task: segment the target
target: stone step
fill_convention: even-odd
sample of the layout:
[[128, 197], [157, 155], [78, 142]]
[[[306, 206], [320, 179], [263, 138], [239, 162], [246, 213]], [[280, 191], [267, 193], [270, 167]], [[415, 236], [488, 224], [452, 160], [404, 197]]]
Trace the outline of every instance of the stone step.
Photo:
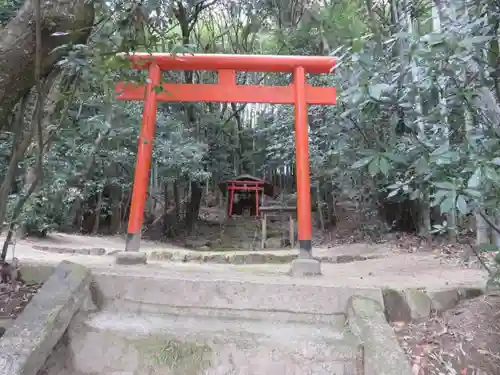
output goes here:
[[362, 375], [358, 368], [362, 364], [359, 343], [355, 337], [343, 329], [327, 324], [318, 323], [312, 324], [225, 318], [192, 317], [178, 315], [121, 313], [105, 309], [89, 317], [79, 316], [70, 327], [66, 367], [68, 374], [95, 375], [113, 374], [132, 375], [181, 375], [261, 375], [265, 374], [282, 375]]
[[296, 278], [283, 276], [265, 275], [260, 276], [240, 274], [216, 275], [175, 272], [170, 270], [131, 266], [112, 269], [93, 269], [93, 274], [105, 302], [109, 304], [128, 305], [128, 311], [137, 312], [141, 309], [150, 313], [166, 313], [173, 312], [177, 309], [195, 311], [197, 315], [203, 315], [201, 311], [223, 311], [242, 312], [244, 319], [253, 313], [263, 315], [274, 313], [293, 314], [298, 317], [302, 314], [325, 315], [345, 315], [348, 298], [355, 295], [371, 298], [383, 304], [381, 289], [375, 288], [351, 288], [343, 286], [325, 284], [323, 278]]

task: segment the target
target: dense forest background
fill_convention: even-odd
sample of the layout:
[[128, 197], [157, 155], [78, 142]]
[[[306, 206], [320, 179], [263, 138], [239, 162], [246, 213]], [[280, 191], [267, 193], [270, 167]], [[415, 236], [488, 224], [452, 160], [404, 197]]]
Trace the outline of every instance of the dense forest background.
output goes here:
[[[5, 0], [0, 2], [0, 218], [13, 236], [20, 227], [25, 234], [42, 236], [51, 231], [115, 234], [126, 230], [143, 103], [116, 102], [114, 84], [123, 80], [145, 80], [141, 73], [131, 71], [116, 53], [139, 51], [154, 52], [313, 55], [332, 55], [338, 58], [335, 74], [310, 77], [313, 83], [337, 87], [338, 105], [309, 107], [312, 194], [317, 228], [322, 233], [335, 231], [344, 220], [367, 234], [382, 234], [393, 229], [413, 231], [424, 237], [444, 233], [451, 242], [462, 234], [475, 233], [477, 244], [500, 244], [500, 212], [498, 208], [500, 181], [500, 81], [499, 38], [500, 4], [492, 0], [385, 0], [197, 0], [161, 1]], [[292, 107], [229, 103], [161, 104], [159, 108], [145, 230], [156, 239], [175, 238], [195, 231], [202, 207], [219, 207], [225, 204], [217, 185], [225, 179], [246, 173], [277, 183], [283, 193], [279, 200], [294, 200], [294, 140]], [[291, 80], [290, 75], [239, 73], [239, 83], [285, 85]], [[173, 82], [214, 82], [214, 72], [165, 72], [164, 79]]]

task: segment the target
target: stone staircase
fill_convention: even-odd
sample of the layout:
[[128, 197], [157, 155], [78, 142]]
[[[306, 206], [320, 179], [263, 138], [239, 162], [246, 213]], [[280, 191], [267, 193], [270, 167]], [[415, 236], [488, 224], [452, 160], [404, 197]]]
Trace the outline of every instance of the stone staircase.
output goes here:
[[111, 310], [104, 310], [76, 322], [70, 327], [68, 352], [66, 358], [72, 358], [66, 366], [67, 374], [103, 375], [108, 374], [147, 375], [219, 375], [228, 374], [318, 375], [356, 375], [360, 357], [357, 339], [342, 328], [325, 323], [317, 324], [282, 321], [200, 317], [175, 315], [124, 313]]
[[363, 375], [363, 357], [360, 342], [347, 328], [345, 310], [347, 301], [355, 292], [376, 299], [382, 299], [378, 289], [354, 290], [343, 287], [318, 285], [309, 281], [289, 279], [283, 282], [261, 278], [251, 280], [243, 276], [228, 280], [212, 275], [192, 275], [188, 278], [159, 271], [146, 275], [139, 267], [93, 271], [98, 286], [101, 309], [91, 312], [82, 310], [74, 317], [66, 335], [47, 362], [45, 375], [269, 375]]
[[[23, 264], [22, 273], [26, 280], [43, 282], [43, 286], [4, 334], [0, 343], [0, 375], [177, 375], [329, 374], [344, 375], [412, 375], [411, 365], [387, 319], [401, 321], [428, 317], [431, 313], [443, 311], [454, 306], [462, 299], [480, 295], [482, 287], [470, 287], [475, 283], [484, 284], [484, 276], [453, 268], [445, 272], [446, 265], [437, 263], [435, 277], [446, 281], [432, 284], [434, 289], [425, 290], [416, 286], [409, 287], [406, 278], [413, 275], [404, 268], [398, 268], [398, 274], [379, 279], [367, 277], [373, 272], [380, 274], [393, 266], [388, 259], [374, 261], [362, 272], [356, 272], [363, 265], [324, 265], [322, 277], [296, 278], [281, 272], [263, 272], [278, 265], [247, 267], [157, 263], [124, 266], [94, 259], [85, 266], [64, 260], [55, 267], [49, 263]], [[460, 281], [453, 287], [449, 286], [450, 273], [460, 273]]]

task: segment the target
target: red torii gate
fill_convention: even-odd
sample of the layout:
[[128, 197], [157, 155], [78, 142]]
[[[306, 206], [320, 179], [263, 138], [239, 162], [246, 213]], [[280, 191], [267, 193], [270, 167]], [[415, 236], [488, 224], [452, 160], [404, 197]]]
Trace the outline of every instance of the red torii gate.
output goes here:
[[[336, 104], [336, 90], [332, 87], [314, 87], [306, 82], [306, 73], [330, 73], [336, 64], [333, 57], [299, 56], [240, 55], [208, 54], [199, 54], [137, 53], [126, 56], [131, 60], [133, 69], [149, 69], [147, 85], [120, 83], [116, 86], [118, 100], [136, 100], [145, 101], [143, 119], [139, 137], [138, 150], [129, 219], [126, 251], [138, 251], [140, 246], [140, 238], [149, 178], [153, 141], [156, 123], [157, 102], [229, 102], [287, 104], [295, 105], [295, 139], [296, 161], [298, 233], [300, 251], [299, 258], [311, 258], [311, 235], [312, 231], [308, 141], [308, 104], [327, 105]], [[218, 84], [179, 84], [161, 83], [161, 70], [209, 70], [218, 72]], [[293, 83], [287, 86], [241, 85], [236, 84], [236, 71], [257, 72], [274, 72], [293, 73]], [[156, 90], [159, 85], [162, 89]]]

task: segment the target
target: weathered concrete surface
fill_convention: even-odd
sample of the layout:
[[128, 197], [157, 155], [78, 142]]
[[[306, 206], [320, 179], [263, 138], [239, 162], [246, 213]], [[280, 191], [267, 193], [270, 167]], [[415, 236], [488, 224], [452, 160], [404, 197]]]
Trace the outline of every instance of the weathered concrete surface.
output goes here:
[[57, 246], [50, 246], [32, 245], [33, 249], [42, 251], [66, 254], [70, 254], [93, 255], [104, 255], [108, 252], [103, 248], [95, 248], [93, 247], [89, 248], [85, 247], [81, 248], [63, 247]]
[[[163, 250], [145, 251], [149, 260], [165, 261], [201, 263], [232, 264], [286, 264], [298, 259], [298, 250], [292, 249], [290, 250], [278, 250], [238, 251], [215, 252], [207, 251], [177, 250]], [[329, 251], [326, 249], [316, 249], [313, 253], [316, 260], [325, 263], [346, 263], [379, 258], [385, 256], [381, 253], [367, 254], [337, 254], [333, 251]]]
[[[298, 250], [293, 249], [248, 251], [246, 250], [222, 251], [197, 251], [185, 249], [167, 249], [163, 250], [144, 248], [140, 252], [135, 254], [141, 254], [147, 259], [155, 261], [167, 261], [189, 263], [204, 263], [227, 264], [286, 264], [298, 259]], [[338, 254], [334, 251], [329, 251], [326, 249], [315, 249], [315, 259], [325, 263], [346, 263], [379, 258], [389, 255], [380, 253], [362, 254], [352, 253]], [[60, 254], [101, 256], [108, 255], [116, 255], [122, 253], [122, 250], [89, 247], [75, 248], [71, 247], [51, 246], [32, 245], [33, 249], [41, 251]]]
[[364, 375], [412, 375], [412, 370], [405, 354], [399, 345], [393, 330], [386, 321], [382, 305], [377, 301], [364, 297], [354, 296], [348, 301], [347, 316], [350, 330], [360, 338], [364, 348]]
[[28, 283], [39, 283], [47, 281], [54, 271], [55, 266], [50, 265], [46, 264], [32, 263], [22, 261], [20, 266], [20, 270], [23, 280]]
[[460, 287], [458, 288], [448, 288], [428, 290], [421, 288], [410, 288], [401, 290], [387, 289], [383, 289], [383, 298], [386, 318], [390, 322], [410, 322], [410, 321], [428, 317], [435, 312], [443, 312], [456, 306], [461, 300], [475, 297], [482, 294], [482, 290], [475, 287], [470, 288]]
[[387, 321], [392, 322], [409, 322], [411, 319], [411, 310], [406, 302], [404, 297], [402, 293], [396, 290], [392, 289], [383, 289], [383, 305], [385, 310], [385, 314]]
[[443, 312], [450, 309], [454, 307], [459, 303], [460, 299], [460, 294], [459, 290], [455, 288], [448, 289], [431, 291], [426, 292], [428, 297], [429, 297], [431, 305], [431, 310], [437, 312]]
[[147, 263], [147, 256], [145, 253], [135, 252], [127, 252], [123, 251], [115, 254], [115, 260], [116, 264], [124, 265], [145, 264]]
[[411, 319], [415, 320], [428, 317], [431, 313], [431, 300], [426, 293], [425, 290], [416, 289], [412, 288], [404, 291], [405, 300], [408, 305], [410, 309], [411, 315]]
[[303, 259], [299, 258], [292, 261], [291, 266], [291, 276], [298, 277], [317, 276], [321, 276], [321, 264], [319, 260], [315, 259]]
[[275, 310], [259, 310], [255, 309], [251, 310], [239, 309], [215, 308], [202, 308], [179, 306], [171, 306], [163, 303], [157, 304], [140, 303], [121, 300], [115, 300], [110, 303], [106, 304], [106, 310], [118, 313], [177, 315], [187, 317], [234, 319], [258, 321], [267, 321], [279, 323], [291, 323], [296, 322], [310, 324], [327, 324], [333, 327], [339, 327], [340, 330], [346, 323], [345, 314], [314, 314]]
[[174, 275], [161, 269], [131, 266], [106, 270], [94, 268], [93, 274], [105, 298], [109, 301], [126, 301], [144, 305], [207, 309], [221, 309], [273, 311], [284, 311], [296, 313], [321, 314], [344, 314], [348, 299], [354, 294], [367, 296], [382, 303], [381, 290], [376, 288], [353, 288], [309, 282], [304, 279], [297, 279], [290, 277], [286, 279], [237, 277], [230, 275], [224, 278], [209, 274], [203, 275], [190, 274]]
[[[80, 322], [75, 320], [69, 332], [69, 349], [65, 357], [67, 371], [57, 375], [83, 374], [88, 375], [128, 374], [141, 375], [223, 375], [260, 375], [264, 374], [285, 375], [363, 375], [355, 370], [360, 360], [359, 342], [355, 337], [326, 324], [280, 323], [266, 321], [157, 315], [144, 315], [120, 313], [104, 310]], [[49, 369], [48, 375], [56, 375]]]
[[[164, 249], [146, 248], [135, 254], [140, 254], [147, 259], [157, 261], [166, 261], [190, 263], [241, 264], [288, 264], [298, 258], [298, 250], [294, 249], [249, 251], [245, 250], [223, 251], [196, 251], [182, 248]], [[363, 261], [387, 256], [389, 252], [384, 255], [381, 251], [372, 253], [357, 253], [360, 249], [354, 248], [351, 253], [350, 249], [345, 250], [345, 253], [339, 253], [333, 249], [314, 249], [314, 259], [326, 263], [346, 263], [358, 261]], [[33, 249], [46, 252], [62, 254], [102, 256], [107, 255], [118, 255], [122, 253], [121, 250], [90, 247], [69, 247], [32, 245]]]
[[75, 314], [89, 296], [89, 285], [91, 281], [91, 271], [85, 267], [65, 261], [55, 268], [54, 272], [47, 280], [22, 313], [7, 330], [0, 341], [0, 375], [36, 375], [38, 371], [42, 367], [52, 350], [63, 334]]

